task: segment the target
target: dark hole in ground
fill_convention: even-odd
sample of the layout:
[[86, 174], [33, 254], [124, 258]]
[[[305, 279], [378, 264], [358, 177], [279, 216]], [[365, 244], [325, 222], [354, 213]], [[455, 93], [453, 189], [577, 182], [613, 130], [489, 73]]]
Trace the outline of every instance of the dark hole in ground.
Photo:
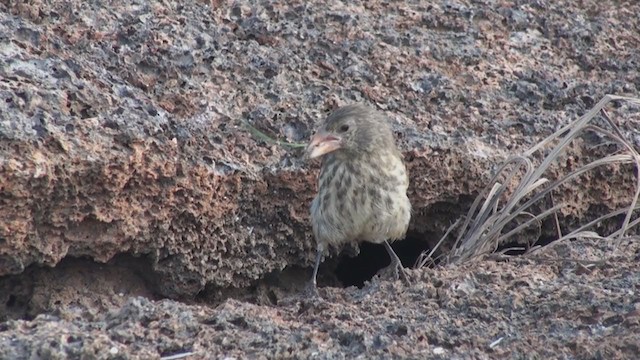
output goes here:
[[[336, 259], [336, 263], [333, 268], [320, 266], [320, 273], [326, 273], [333, 270], [333, 274], [345, 287], [352, 286], [362, 287], [366, 281], [371, 280], [376, 273], [390, 264], [390, 259], [383, 245], [372, 244], [364, 241], [360, 246], [360, 253], [354, 257], [343, 255]], [[497, 249], [497, 253], [503, 252], [507, 255], [515, 256], [524, 254], [530, 247], [526, 243], [538, 246], [546, 246], [558, 239], [554, 222], [546, 221], [541, 229], [536, 228], [523, 231], [513, 239], [520, 240], [503, 244]], [[414, 231], [408, 233], [407, 237], [403, 240], [392, 243], [392, 247], [399, 257], [406, 268], [412, 268], [423, 251], [430, 250], [441, 237], [432, 233], [425, 234]], [[446, 241], [434, 257], [442, 255], [441, 251], [447, 252], [455, 238], [451, 237], [451, 242]], [[568, 229], [563, 229], [563, 233], [567, 233]]]
[[30, 320], [42, 313], [51, 313], [68, 308], [70, 304], [91, 307], [95, 304], [101, 304], [104, 299], [125, 299], [129, 296], [143, 296], [156, 299], [156, 277], [152, 270], [150, 257], [142, 256], [137, 257], [129, 254], [118, 254], [107, 263], [98, 263], [89, 258], [68, 256], [53, 268], [34, 264], [26, 268], [21, 274], [0, 276], [0, 322], [12, 319]]
[[[338, 259], [338, 263], [335, 270], [335, 274], [338, 279], [345, 287], [352, 286], [362, 287], [366, 281], [371, 280], [376, 273], [390, 264], [390, 258], [384, 246], [366, 242], [360, 244], [360, 252], [356, 257], [351, 257], [344, 255]], [[425, 239], [425, 235], [417, 232], [410, 232], [405, 239], [391, 243], [392, 247], [406, 268], [412, 268], [422, 252], [431, 248]]]

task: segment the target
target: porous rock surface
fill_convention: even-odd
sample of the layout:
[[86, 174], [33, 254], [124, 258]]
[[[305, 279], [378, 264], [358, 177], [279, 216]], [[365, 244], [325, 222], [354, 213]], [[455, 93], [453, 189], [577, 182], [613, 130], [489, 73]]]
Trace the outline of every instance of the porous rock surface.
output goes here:
[[[640, 91], [640, 5], [633, 2], [567, 1], [504, 2], [476, 1], [398, 2], [394, 1], [318, 2], [238, 2], [188, 1], [80, 2], [0, 2], [0, 277], [0, 319], [12, 318], [10, 309], [18, 306], [20, 317], [78, 308], [78, 318], [64, 319], [42, 315], [31, 321], [2, 324], [2, 339], [13, 344], [7, 349], [30, 348], [22, 336], [47, 344], [49, 331], [63, 328], [101, 357], [110, 357], [103, 349], [114, 346], [127, 354], [160, 354], [160, 349], [119, 338], [102, 325], [105, 310], [126, 324], [125, 312], [143, 310], [178, 321], [182, 313], [207, 314], [262, 313], [259, 321], [273, 321], [274, 330], [289, 326], [294, 331], [323, 321], [321, 316], [296, 325], [278, 323], [278, 316], [293, 316], [295, 306], [273, 309], [230, 300], [217, 310], [152, 299], [156, 296], [187, 300], [210, 288], [209, 295], [218, 300], [233, 295], [233, 290], [254, 286], [270, 274], [311, 265], [315, 248], [308, 222], [308, 206], [314, 193], [317, 165], [302, 162], [300, 150], [268, 143], [248, 132], [245, 122], [274, 138], [303, 143], [326, 112], [344, 103], [365, 102], [389, 115], [411, 174], [410, 196], [415, 211], [410, 230], [420, 234], [439, 234], [463, 213], [503, 159], [539, 141], [587, 111], [606, 93], [636, 96]], [[573, 205], [563, 210], [565, 228], [629, 203], [633, 173], [623, 166], [589, 173], [559, 196]], [[602, 149], [606, 139], [585, 137], [554, 170], [570, 168]], [[638, 108], [617, 106], [612, 115], [635, 146], [640, 147]], [[367, 291], [330, 289], [328, 303], [349, 304]], [[391, 284], [381, 283], [371, 302], [397, 302]], [[186, 326], [173, 330], [190, 339], [194, 328]], [[420, 346], [407, 346], [405, 356], [420, 356]], [[361, 351], [371, 351], [370, 340], [363, 333]], [[74, 290], [92, 300], [73, 302]], [[58, 265], [61, 276], [49, 276], [49, 267]], [[49, 291], [57, 287], [66, 295], [58, 298]], [[489, 350], [474, 342], [479, 354]], [[503, 262], [482, 265], [499, 268]], [[465, 267], [451, 274], [463, 276]], [[243, 354], [241, 347], [229, 352]], [[286, 337], [276, 341], [296, 342]]]
[[30, 321], [12, 320], [0, 325], [0, 358], [62, 359], [69, 358], [100, 359], [157, 359], [162, 356], [187, 355], [189, 359], [380, 359], [398, 358], [419, 359], [525, 359], [534, 358], [557, 359], [634, 359], [640, 350], [640, 273], [636, 270], [640, 249], [638, 241], [622, 244], [623, 254], [609, 263], [587, 267], [571, 261], [557, 261], [566, 257], [596, 260], [614, 253], [612, 247], [603, 241], [581, 241], [561, 243], [542, 249], [535, 260], [524, 258], [506, 262], [486, 260], [456, 267], [411, 271], [414, 287], [405, 287], [401, 283], [375, 280], [362, 288], [322, 288], [323, 302], [291, 294], [279, 298], [277, 304], [263, 305], [230, 299], [215, 307], [186, 304], [170, 300], [152, 301], [144, 297], [130, 297], [108, 310], [88, 314], [80, 307], [67, 307], [54, 314], [42, 314]]

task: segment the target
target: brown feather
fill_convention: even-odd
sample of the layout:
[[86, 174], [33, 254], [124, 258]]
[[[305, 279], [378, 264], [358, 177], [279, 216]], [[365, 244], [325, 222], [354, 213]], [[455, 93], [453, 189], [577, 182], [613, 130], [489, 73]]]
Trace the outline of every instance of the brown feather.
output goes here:
[[408, 186], [408, 177], [401, 153], [396, 146], [393, 134], [386, 118], [379, 113], [363, 105], [350, 105], [338, 109], [325, 120], [320, 130], [342, 138], [342, 146], [336, 150], [324, 155], [322, 167], [318, 182], [318, 193], [311, 205], [311, 219], [313, 230], [319, 249], [325, 249], [327, 244], [337, 246], [351, 242], [367, 241], [375, 243], [404, 238], [407, 230], [411, 214], [411, 206], [406, 193]]

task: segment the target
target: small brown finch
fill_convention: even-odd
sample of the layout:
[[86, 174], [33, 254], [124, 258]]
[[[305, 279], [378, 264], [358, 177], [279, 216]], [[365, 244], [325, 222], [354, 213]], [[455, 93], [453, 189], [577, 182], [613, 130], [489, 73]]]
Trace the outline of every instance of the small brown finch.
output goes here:
[[340, 107], [325, 120], [308, 145], [306, 154], [309, 158], [324, 157], [318, 181], [318, 192], [311, 205], [310, 211], [313, 232], [317, 242], [317, 255], [311, 282], [312, 290], [316, 292], [316, 280], [318, 269], [322, 256], [328, 245], [337, 247], [346, 243], [366, 241], [384, 245], [391, 259], [393, 270], [407, 281], [401, 262], [387, 240], [393, 241], [403, 238], [407, 231], [411, 215], [411, 205], [406, 193], [409, 182], [402, 155], [396, 146], [392, 131], [385, 116], [363, 105], [356, 105]]

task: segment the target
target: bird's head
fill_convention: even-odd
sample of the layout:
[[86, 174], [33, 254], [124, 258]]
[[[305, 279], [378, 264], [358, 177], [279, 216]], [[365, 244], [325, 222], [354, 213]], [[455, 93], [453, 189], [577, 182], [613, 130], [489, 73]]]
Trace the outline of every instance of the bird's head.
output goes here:
[[328, 116], [311, 139], [305, 154], [310, 158], [314, 158], [331, 153], [341, 154], [348, 157], [355, 157], [359, 155], [370, 153], [395, 147], [393, 135], [390, 127], [383, 115], [361, 104], [355, 104], [341, 107]]

